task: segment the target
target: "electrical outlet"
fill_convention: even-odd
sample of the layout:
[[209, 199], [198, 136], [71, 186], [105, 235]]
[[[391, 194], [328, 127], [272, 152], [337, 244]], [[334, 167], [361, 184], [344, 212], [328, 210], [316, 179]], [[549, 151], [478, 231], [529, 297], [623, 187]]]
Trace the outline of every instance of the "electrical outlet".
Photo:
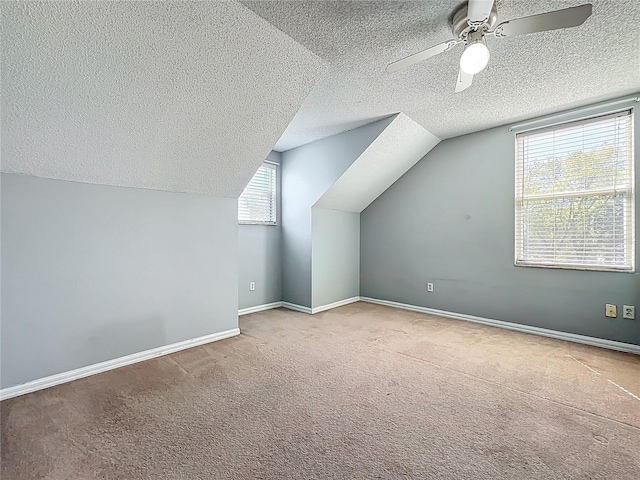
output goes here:
[[256, 287], [255, 282], [250, 282], [250, 283], [249, 287], [250, 291], [255, 291]]
[[622, 317], [625, 319], [635, 320], [635, 306], [631, 305], [623, 305], [622, 312]]
[[434, 291], [434, 287], [433, 283], [427, 283], [427, 290], [428, 292], [432, 292]]
[[617, 306], [614, 304], [606, 304], [605, 307], [605, 316], [611, 318], [616, 318], [617, 316]]

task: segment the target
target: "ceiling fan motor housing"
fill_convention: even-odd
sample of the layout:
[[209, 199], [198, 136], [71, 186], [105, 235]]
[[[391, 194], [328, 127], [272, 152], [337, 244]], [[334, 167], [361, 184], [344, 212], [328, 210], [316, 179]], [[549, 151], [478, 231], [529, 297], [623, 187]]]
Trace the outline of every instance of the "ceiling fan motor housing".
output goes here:
[[[464, 40], [469, 32], [473, 30], [468, 19], [468, 4], [466, 2], [453, 11], [449, 19], [449, 23], [454, 37], [459, 39]], [[482, 27], [484, 31], [490, 30], [497, 22], [497, 9], [495, 3], [494, 3], [489, 17]]]

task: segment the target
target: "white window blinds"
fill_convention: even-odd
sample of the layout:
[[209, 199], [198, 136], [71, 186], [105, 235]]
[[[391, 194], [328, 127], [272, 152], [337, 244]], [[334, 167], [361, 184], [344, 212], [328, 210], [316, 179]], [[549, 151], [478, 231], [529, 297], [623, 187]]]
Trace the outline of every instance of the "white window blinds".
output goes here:
[[634, 271], [634, 174], [632, 112], [627, 110], [622, 112], [516, 134], [516, 209], [515, 244], [516, 264], [585, 269]]
[[277, 194], [276, 189], [276, 166], [274, 165], [265, 163], [260, 167], [239, 198], [238, 203], [238, 220], [240, 224], [251, 224], [276, 225], [276, 198]]

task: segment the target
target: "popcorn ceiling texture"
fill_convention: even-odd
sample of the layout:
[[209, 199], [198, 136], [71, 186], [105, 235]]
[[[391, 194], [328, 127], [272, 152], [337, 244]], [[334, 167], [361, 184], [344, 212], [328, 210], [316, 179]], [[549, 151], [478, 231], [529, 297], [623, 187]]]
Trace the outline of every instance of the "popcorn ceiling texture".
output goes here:
[[359, 213], [363, 210], [422, 158], [434, 147], [438, 144], [439, 139], [402, 113], [397, 115], [385, 129], [372, 143], [352, 164], [340, 178], [327, 190], [314, 206], [318, 207]]
[[401, 72], [387, 75], [384, 69], [388, 63], [452, 38], [446, 19], [461, 0], [358, 2], [322, 1], [298, 2], [280, 1], [248, 1], [243, 3], [296, 40], [331, 63], [330, 71], [315, 87], [276, 146], [277, 150], [284, 150], [364, 124], [392, 113], [403, 112], [429, 131], [442, 139], [640, 91], [640, 40], [636, 33], [640, 15], [640, 3], [636, 0], [497, 0], [498, 22], [588, 3], [593, 3], [593, 14], [581, 27], [505, 39], [487, 38], [491, 55], [489, 69], [475, 76], [473, 86], [460, 94], [454, 93], [462, 45]]
[[82, 2], [22, 3], [2, 4], [2, 171], [73, 181], [194, 193], [224, 197], [237, 197], [276, 142], [327, 65], [321, 59], [237, 2]]

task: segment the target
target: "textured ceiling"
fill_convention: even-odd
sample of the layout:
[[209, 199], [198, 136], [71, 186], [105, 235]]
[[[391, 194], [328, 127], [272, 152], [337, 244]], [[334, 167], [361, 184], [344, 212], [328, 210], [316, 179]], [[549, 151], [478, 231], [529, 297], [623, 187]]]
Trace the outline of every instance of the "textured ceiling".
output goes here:
[[237, 2], [86, 2], [6, 3], [2, 7], [2, 171], [84, 182], [185, 192], [237, 198], [288, 124], [327, 65], [321, 59]]
[[640, 91], [640, 38], [637, 33], [640, 16], [640, 1], [633, 0], [497, 0], [498, 22], [591, 2], [594, 6], [593, 14], [582, 27], [506, 39], [487, 38], [491, 56], [489, 69], [476, 76], [472, 87], [459, 94], [454, 93], [461, 46], [401, 72], [386, 75], [384, 69], [388, 63], [452, 38], [446, 19], [460, 0], [395, 1], [266, 1], [244, 2], [244, 4], [330, 63], [330, 70], [315, 87], [275, 147], [284, 150], [364, 124], [392, 113], [403, 112], [436, 136], [446, 138], [609, 98]]
[[438, 144], [440, 140], [401, 112], [391, 122], [330, 188], [323, 195], [314, 206], [316, 207], [360, 213], [372, 202]]

